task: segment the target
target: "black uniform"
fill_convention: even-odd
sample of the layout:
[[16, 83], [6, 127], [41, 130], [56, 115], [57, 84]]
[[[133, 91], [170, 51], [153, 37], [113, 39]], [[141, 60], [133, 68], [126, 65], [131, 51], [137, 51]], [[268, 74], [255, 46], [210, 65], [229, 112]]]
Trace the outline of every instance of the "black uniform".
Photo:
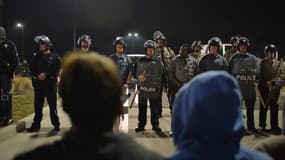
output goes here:
[[0, 42], [0, 117], [2, 121], [2, 124], [7, 124], [11, 122], [12, 118], [12, 93], [11, 95], [12, 81], [13, 75], [18, 65], [18, 55], [17, 50], [15, 45], [12, 41], [5, 39], [1, 41]]
[[212, 54], [208, 54], [201, 58], [201, 59], [199, 63], [199, 69], [200, 73], [205, 72], [211, 70], [223, 70], [228, 71], [228, 67], [229, 65], [225, 58], [222, 56], [218, 54], [216, 55]]
[[[34, 89], [35, 90], [34, 105], [35, 112], [34, 121], [32, 125], [35, 128], [40, 128], [40, 123], [42, 119], [43, 114], [42, 111], [45, 97], [47, 98], [48, 106], [49, 104], [51, 122], [55, 127], [59, 127], [59, 125], [60, 125], [56, 107], [57, 107], [57, 94], [56, 90], [57, 78], [60, 67], [60, 58], [59, 56], [52, 53], [50, 53], [47, 55], [42, 54], [44, 53], [40, 53], [35, 55], [34, 56], [31, 63], [32, 80]], [[37, 77], [40, 73], [46, 73], [46, 76], [47, 75], [45, 80], [38, 80]]]
[[231, 73], [234, 77], [235, 76], [239, 83], [242, 95], [242, 97], [245, 103], [246, 108], [247, 122], [247, 128], [250, 130], [255, 130], [254, 119], [254, 106], [256, 99], [255, 83], [256, 79], [257, 69], [257, 60], [255, 56], [249, 53], [244, 54], [238, 53], [237, 52], [230, 60], [229, 65], [229, 69]]
[[[147, 122], [147, 101], [149, 100], [151, 112], [151, 123], [154, 131], [162, 131], [159, 127], [159, 112], [161, 100], [160, 96], [161, 96], [162, 85], [160, 84], [166, 84], [166, 77], [163, 71], [163, 68], [160, 62], [150, 58], [149, 58], [144, 57], [139, 60], [135, 66], [135, 71], [138, 72], [134, 74], [138, 79], [139, 75], [144, 74], [143, 72], [145, 72], [145, 77], [146, 81], [142, 84], [138, 84], [138, 90], [140, 91], [138, 95], [139, 102], [138, 103], [139, 110], [138, 121], [139, 119], [138, 127], [135, 131], [140, 131], [144, 130], [144, 128]], [[141, 63], [145, 64], [146, 68], [144, 69], [139, 68], [139, 63]], [[156, 67], [157, 69], [150, 67], [154, 65], [155, 65], [159, 67], [159, 68]], [[154, 86], [152, 87], [145, 87], [147, 86]], [[156, 80], [153, 79], [154, 76]], [[155, 73], [151, 72], [155, 71]], [[148, 85], [144, 84], [148, 83]], [[152, 76], [152, 78], [149, 77]], [[165, 88], [167, 88], [166, 85]], [[158, 74], [160, 75], [155, 75]]]

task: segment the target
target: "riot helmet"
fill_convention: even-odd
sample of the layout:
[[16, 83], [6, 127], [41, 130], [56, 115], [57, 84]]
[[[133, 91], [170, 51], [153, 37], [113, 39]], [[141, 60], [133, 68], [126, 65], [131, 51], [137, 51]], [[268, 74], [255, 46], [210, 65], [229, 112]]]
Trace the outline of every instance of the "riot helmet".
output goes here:
[[213, 46], [217, 46], [219, 49], [222, 45], [222, 43], [220, 38], [218, 37], [212, 37], [208, 42], [208, 47]]
[[241, 45], [246, 45], [248, 48], [250, 45], [249, 41], [247, 37], [240, 37], [238, 43], [238, 47]]
[[51, 41], [48, 36], [44, 35], [38, 35], [40, 36], [36, 36], [34, 39], [35, 43], [38, 44], [42, 43], [51, 48], [53, 47], [53, 45]]
[[278, 50], [276, 46], [273, 44], [269, 44], [265, 46], [264, 51], [266, 57], [268, 53], [272, 53], [277, 54]]
[[187, 43], [185, 43], [180, 46], [179, 54], [183, 57], [184, 57], [184, 58], [188, 56], [191, 50], [191, 46]]
[[151, 40], [147, 40], [144, 44], [144, 47], [145, 49], [150, 48], [156, 48], [156, 46], [155, 42]]
[[238, 42], [240, 37], [239, 35], [234, 35], [236, 36], [232, 36], [230, 39], [230, 43], [233, 44], [234, 42]]
[[185, 51], [190, 52], [191, 48], [189, 44], [187, 43], [185, 43], [180, 46], [180, 50], [187, 50]]
[[0, 27], [0, 40], [6, 39], [6, 33], [5, 29], [1, 26]]
[[115, 46], [119, 44], [123, 45], [123, 46], [126, 50], [127, 46], [127, 44], [124, 37], [116, 37], [114, 41], [113, 40], [113, 45], [115, 49], [117, 47]]
[[194, 50], [195, 46], [198, 46], [201, 50], [202, 48], [202, 44], [203, 46], [202, 41], [198, 40], [194, 40], [191, 45], [191, 49]]
[[165, 42], [167, 41], [166, 37], [163, 35], [158, 35], [155, 39], [155, 41], [162, 40]]
[[80, 36], [79, 37], [77, 41], [77, 45], [81, 47], [81, 43], [82, 41], [86, 41], [89, 45], [90, 46], [92, 42], [92, 40], [90, 36], [86, 34], [84, 34]]

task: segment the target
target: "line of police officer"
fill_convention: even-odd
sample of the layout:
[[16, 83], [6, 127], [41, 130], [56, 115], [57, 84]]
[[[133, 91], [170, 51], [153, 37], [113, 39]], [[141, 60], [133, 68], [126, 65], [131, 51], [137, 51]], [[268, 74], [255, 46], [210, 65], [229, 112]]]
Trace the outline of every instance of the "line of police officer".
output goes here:
[[[259, 129], [262, 131], [266, 131], [266, 116], [268, 108], [270, 107], [270, 132], [279, 134], [282, 131], [278, 125], [278, 106], [277, 102], [284, 80], [284, 69], [283, 62], [277, 59], [278, 51], [276, 46], [272, 44], [266, 45], [264, 51], [265, 57], [259, 64], [257, 57], [247, 51], [250, 46], [249, 40], [245, 37], [238, 35], [235, 36], [231, 37], [230, 41], [232, 45], [232, 48], [226, 51], [224, 57], [217, 53], [222, 44], [220, 39], [216, 37], [211, 38], [208, 42], [208, 54], [200, 56], [201, 54], [199, 49], [203, 48], [197, 45], [196, 50], [192, 55], [198, 58], [199, 64], [199, 71], [204, 72], [210, 70], [225, 70], [231, 73], [238, 81], [241, 89], [242, 97], [246, 107], [247, 129], [250, 131], [256, 132], [257, 130], [254, 123], [254, 107], [257, 95], [260, 100]], [[194, 41], [192, 45], [194, 45], [199, 41]], [[258, 88], [255, 86], [258, 82]]]
[[[249, 40], [245, 37], [238, 35], [231, 37], [232, 48], [227, 51], [224, 56], [220, 55], [217, 53], [222, 44], [220, 39], [216, 37], [211, 38], [208, 42], [208, 54], [199, 58], [199, 71], [204, 72], [210, 70], [225, 70], [231, 73], [238, 80], [242, 94], [242, 97], [246, 107], [247, 129], [250, 131], [256, 132], [257, 130], [254, 123], [254, 107], [257, 95], [260, 100], [259, 126], [261, 131], [266, 131], [266, 116], [268, 108], [270, 107], [270, 132], [279, 134], [282, 131], [278, 125], [278, 106], [277, 102], [284, 80], [284, 69], [283, 62], [277, 60], [278, 51], [276, 46], [272, 44], [267, 45], [264, 50], [265, 57], [259, 65], [258, 59], [252, 54], [247, 51], [250, 46]], [[199, 52], [195, 52], [191, 54], [198, 58]], [[258, 88], [256, 87], [256, 83], [258, 83]], [[195, 44], [197, 40], [192, 43]], [[197, 49], [199, 51], [198, 46]]]
[[[260, 115], [260, 128], [265, 131], [266, 123], [266, 113], [269, 106], [271, 110], [271, 130], [275, 132], [281, 132], [278, 123], [278, 108], [277, 99], [284, 80], [284, 70], [283, 63], [274, 58], [278, 51], [275, 45], [269, 45], [265, 47], [265, 58], [261, 63], [259, 73], [258, 71], [257, 58], [252, 54], [248, 53], [249, 41], [246, 37], [237, 36], [231, 37], [231, 41], [233, 48], [227, 51], [224, 57], [218, 53], [222, 43], [219, 37], [213, 37], [208, 42], [208, 54], [201, 54], [202, 42], [198, 40], [192, 42], [191, 48], [193, 52], [190, 54], [190, 45], [184, 44], [181, 46], [179, 55], [175, 55], [172, 49], [166, 46], [167, 42], [166, 38], [161, 32], [157, 31], [153, 35], [154, 41], [148, 40], [144, 45], [146, 56], [138, 61], [133, 69], [132, 63], [125, 53], [127, 45], [124, 37], [118, 37], [113, 41], [114, 53], [110, 56], [116, 63], [121, 74], [125, 89], [133, 76], [138, 78], [139, 100], [139, 111], [137, 132], [143, 131], [146, 124], [146, 108], [148, 99], [151, 103], [151, 109], [152, 115], [151, 121], [153, 126], [153, 130], [160, 132], [161, 131], [158, 120], [159, 116], [162, 116], [162, 94], [164, 89], [167, 94], [171, 107], [174, 100], [175, 94], [182, 85], [190, 80], [197, 73], [191, 75], [185, 82], [180, 81], [181, 77], [185, 76], [191, 72], [205, 72], [211, 70], [226, 70], [236, 77], [240, 85], [242, 96], [246, 106], [247, 116], [247, 126], [248, 130], [255, 131], [253, 112], [256, 99], [256, 91], [255, 82], [258, 80], [256, 76], [260, 77], [258, 88], [260, 92], [259, 98], [261, 102]], [[52, 52], [52, 41], [45, 35], [35, 37], [35, 41], [39, 48], [39, 53], [35, 55], [31, 62], [31, 67], [33, 84], [35, 91], [35, 115], [33, 125], [27, 130], [31, 132], [40, 129], [40, 124], [42, 117], [42, 110], [44, 99], [46, 96], [50, 109], [50, 115], [51, 121], [54, 126], [54, 130], [58, 131], [60, 125], [56, 107], [57, 103], [56, 90], [57, 77], [60, 67], [60, 57]], [[1, 26], [0, 30], [1, 46], [0, 72], [1, 84], [1, 123], [8, 124], [12, 122], [11, 87], [11, 82], [12, 76], [18, 64], [18, 56], [16, 48], [13, 43], [5, 38], [5, 30]], [[89, 35], [83, 34], [78, 39], [77, 43], [82, 52], [90, 52], [90, 48], [92, 41]], [[183, 72], [179, 73], [181, 70], [175, 68], [175, 66], [183, 68]], [[189, 57], [196, 60], [190, 62]], [[181, 56], [183, 60], [178, 60]]]

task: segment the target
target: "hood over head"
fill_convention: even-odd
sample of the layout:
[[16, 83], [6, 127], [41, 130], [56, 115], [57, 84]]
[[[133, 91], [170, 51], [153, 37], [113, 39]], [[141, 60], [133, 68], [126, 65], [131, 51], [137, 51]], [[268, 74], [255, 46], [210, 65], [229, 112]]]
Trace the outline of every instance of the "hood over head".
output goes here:
[[240, 90], [237, 81], [231, 75], [224, 71], [208, 71], [197, 76], [181, 88], [177, 95], [174, 103], [173, 120], [173, 132], [174, 142], [179, 148], [196, 144], [199, 146], [216, 146], [227, 143], [235, 146], [239, 145], [244, 132], [244, 126], [242, 112], [242, 100]]

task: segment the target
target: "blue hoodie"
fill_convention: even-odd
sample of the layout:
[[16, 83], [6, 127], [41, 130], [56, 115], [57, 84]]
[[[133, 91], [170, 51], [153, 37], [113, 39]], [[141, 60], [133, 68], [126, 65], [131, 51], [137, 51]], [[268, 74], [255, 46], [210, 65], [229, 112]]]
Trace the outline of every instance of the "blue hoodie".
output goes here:
[[177, 160], [200, 160], [204, 159], [223, 160], [268, 160], [272, 158], [260, 152], [251, 150], [239, 144], [244, 133], [244, 126], [242, 112], [242, 100], [240, 90], [237, 81], [231, 75], [224, 71], [208, 71], [197, 76], [189, 83], [183, 86], [177, 94], [174, 104], [173, 117], [173, 133], [174, 143], [177, 147], [177, 152], [168, 159]]

